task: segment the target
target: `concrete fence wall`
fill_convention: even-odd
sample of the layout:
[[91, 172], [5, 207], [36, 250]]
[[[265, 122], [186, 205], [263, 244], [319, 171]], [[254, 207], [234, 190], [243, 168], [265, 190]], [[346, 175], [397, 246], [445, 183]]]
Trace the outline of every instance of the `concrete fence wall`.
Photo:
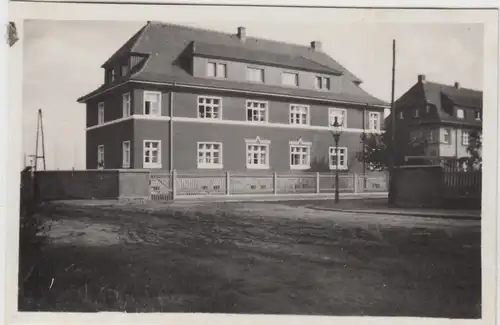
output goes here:
[[36, 193], [40, 201], [54, 200], [87, 199], [107, 199], [130, 198], [149, 198], [149, 175], [147, 171], [137, 170], [81, 170], [75, 171], [72, 170], [68, 171], [42, 171], [36, 172], [34, 177]]

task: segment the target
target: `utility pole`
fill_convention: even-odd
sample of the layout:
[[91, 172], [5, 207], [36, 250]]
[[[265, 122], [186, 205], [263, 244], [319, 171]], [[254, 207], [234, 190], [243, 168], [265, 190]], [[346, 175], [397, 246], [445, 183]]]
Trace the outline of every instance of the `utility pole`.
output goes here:
[[395, 139], [396, 125], [396, 115], [394, 102], [395, 90], [395, 77], [396, 55], [396, 41], [397, 40], [393, 39], [392, 54], [392, 69], [391, 92], [391, 147], [389, 161], [389, 203], [391, 206], [394, 202], [394, 188], [393, 190], [394, 182], [394, 172], [396, 153], [396, 143]]
[[[38, 115], [37, 128], [36, 137], [35, 154], [33, 155], [32, 156], [34, 160], [34, 171], [37, 171], [38, 161], [38, 159], [42, 159], [43, 163], [43, 169], [46, 170], [45, 151], [44, 135], [43, 126], [42, 110], [40, 108], [38, 111]], [[42, 152], [40, 156], [39, 154], [39, 142], [41, 136], [41, 146]]]

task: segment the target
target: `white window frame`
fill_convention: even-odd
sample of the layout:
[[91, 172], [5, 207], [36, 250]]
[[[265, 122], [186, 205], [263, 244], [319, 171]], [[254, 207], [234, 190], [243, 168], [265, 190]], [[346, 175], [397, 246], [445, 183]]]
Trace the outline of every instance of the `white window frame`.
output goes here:
[[415, 118], [419, 118], [420, 116], [420, 109], [418, 108], [416, 108], [414, 112], [414, 116]]
[[[207, 64], [206, 76], [210, 78], [226, 79], [228, 71], [227, 70], [227, 63], [224, 62], [208, 61]], [[214, 75], [210, 75], [209, 73], [209, 69], [208, 68], [210, 65], [214, 65]], [[224, 75], [222, 76], [219, 75], [219, 66], [223, 66], [224, 68]]]
[[399, 119], [402, 119], [400, 120], [404, 119], [404, 112], [401, 110], [399, 113]]
[[[452, 142], [451, 133], [449, 129], [445, 128], [441, 128], [440, 131], [440, 142], [443, 144], [452, 144]], [[449, 141], [445, 141], [447, 135], [449, 139]]]
[[124, 93], [122, 96], [122, 115], [123, 117], [127, 117], [131, 116], [131, 94], [129, 91], [128, 93]]
[[[456, 115], [458, 119], [464, 119], [465, 117], [465, 110], [460, 108], [457, 108], [457, 113]], [[458, 113], [461, 112], [461, 114]]]
[[[105, 167], [105, 149], [104, 145], [100, 144], [102, 145], [98, 145], [97, 150], [97, 169], [104, 169]], [[99, 164], [102, 160], [102, 166], [99, 166]]]
[[[348, 168], [348, 148], [346, 147], [338, 147], [339, 153], [341, 152], [343, 153], [338, 156], [344, 156], [344, 164], [342, 165], [341, 166], [339, 162], [339, 166], [338, 170], [347, 170]], [[330, 146], [329, 149], [328, 156], [329, 164], [329, 168], [332, 170], [336, 170], [338, 166], [334, 165], [333, 166], [333, 161], [332, 156], [334, 156], [336, 147], [334, 146]]]
[[463, 131], [462, 129], [462, 137], [461, 135], [462, 141], [462, 145], [464, 146], [468, 146], [470, 142], [470, 135], [468, 131]]
[[[250, 82], [257, 83], [265, 83], [265, 72], [264, 68], [249, 66], [247, 66], [246, 71], [246, 80]], [[253, 71], [257, 71], [257, 70], [261, 72], [260, 75], [260, 80], [255, 80], [249, 77], [254, 74], [252, 74], [249, 72], [253, 70]]]
[[[143, 114], [149, 116], [161, 116], [162, 112], [162, 93], [158, 91], [144, 91], [143, 96]], [[151, 106], [149, 114], [146, 114], [146, 104], [148, 95], [154, 96], [158, 96], [158, 108], [156, 114], [152, 114], [151, 110]]]
[[[223, 106], [223, 101], [221, 97], [207, 96], [199, 95], [201, 96], [197, 96], [197, 102], [196, 106], [197, 112], [197, 118], [199, 119], [218, 120], [222, 120]], [[212, 116], [213, 114], [213, 107], [218, 107], [219, 112], [217, 118], [210, 117], [210, 118], [200, 116], [200, 105], [204, 105], [205, 107], [205, 116], [206, 114], [206, 106], [208, 106], [212, 107]], [[216, 106], [214, 104], [200, 103], [200, 99], [204, 99], [204, 100], [208, 99], [215, 100], [213, 99], [219, 100], [219, 104]]]
[[341, 108], [331, 107], [329, 108], [328, 117], [328, 121], [329, 125], [327, 126], [331, 127], [334, 122], [334, 119], [332, 115], [335, 113], [333, 112], [343, 112], [343, 120], [338, 121], [341, 123], [342, 123], [342, 128], [347, 128], [347, 109]]
[[115, 68], [112, 68], [110, 71], [110, 81], [113, 82], [116, 80], [116, 73]]
[[[281, 84], [285, 86], [294, 87], [299, 87], [299, 73], [297, 72], [287, 71], [283, 71], [281, 74]], [[290, 84], [284, 83], [284, 76], [287, 75], [294, 75], [295, 77], [295, 84]]]
[[[122, 144], [122, 168], [130, 168], [131, 164], [131, 141], [123, 141]], [[128, 147], [128, 153], [127, 150], [127, 145]]]
[[[293, 170], [306, 170], [310, 168], [311, 156], [311, 152], [312, 142], [303, 142], [300, 138], [299, 141], [290, 141], [289, 145], [289, 149], [290, 169]], [[296, 153], [292, 152], [294, 148], [306, 148], [306, 152], [305, 163], [303, 164], [298, 164], [294, 165], [292, 160], [292, 155], [295, 154], [302, 154], [300, 153]]]
[[474, 113], [474, 117], [476, 121], [480, 121], [482, 117], [481, 111], [480, 110], [476, 110]]
[[[143, 159], [142, 157], [143, 168], [152, 168], [150, 169], [157, 168], [162, 168], [162, 164], [161, 159], [162, 149], [161, 140], [154, 140], [146, 139], [148, 140], [143, 140]], [[146, 143], [158, 143], [158, 153], [157, 158], [158, 156], [158, 161], [156, 162], [145, 162], [146, 158], [146, 151], [151, 149], [146, 148]]]
[[[328, 76], [316, 75], [314, 80], [315, 84], [315, 88], [319, 90], [330, 90], [331, 88], [331, 78]], [[326, 82], [324, 81], [327, 81], [328, 86], [325, 86]], [[320, 84], [318, 86], [318, 80], [320, 80]]]
[[368, 116], [369, 128], [370, 131], [377, 131], [375, 132], [381, 131], [381, 116], [380, 112], [369, 112]]
[[103, 102], [99, 102], [98, 105], [98, 111], [97, 124], [100, 125], [105, 123], [105, 103]]
[[[254, 123], [268, 123], [268, 117], [269, 105], [267, 101], [251, 100], [246, 100], [245, 104], [246, 108], [245, 112], [246, 114], [246, 121]], [[264, 121], [256, 120], [249, 120], [248, 115], [248, 110], [251, 109], [252, 111], [256, 110], [262, 112], [260, 111], [264, 111], [263, 115], [264, 117]], [[265, 106], [262, 110], [259, 106], [259, 108], [254, 108], [256, 107], [251, 106], [251, 104], [264, 104]]]
[[[262, 140], [258, 137], [255, 139], [245, 139], [245, 154], [246, 168], [249, 169], [269, 169], [270, 149], [270, 140]], [[265, 148], [265, 160], [264, 164], [254, 164], [249, 162], [248, 156], [250, 152], [249, 151], [249, 146], [260, 146]]]
[[[296, 104], [290, 104], [289, 109], [289, 122], [290, 124], [299, 125], [310, 125], [310, 106], [308, 105]], [[305, 113], [306, 119], [305, 123], [301, 122], [304, 120], [302, 118]], [[300, 123], [297, 123], [297, 115], [298, 113]]]
[[[197, 168], [200, 169], [222, 169], [223, 167], [223, 147], [222, 142], [210, 142], [206, 141], [204, 142], [197, 142], [196, 158], [197, 162]], [[219, 147], [218, 154], [219, 152], [219, 163], [213, 163], [215, 162], [208, 163], [204, 162], [200, 162], [199, 158], [200, 150], [200, 145], [218, 145]], [[204, 151], [208, 151], [212, 153], [217, 151], [213, 149], [203, 149]], [[212, 154], [212, 158], [213, 160], [213, 156]]]

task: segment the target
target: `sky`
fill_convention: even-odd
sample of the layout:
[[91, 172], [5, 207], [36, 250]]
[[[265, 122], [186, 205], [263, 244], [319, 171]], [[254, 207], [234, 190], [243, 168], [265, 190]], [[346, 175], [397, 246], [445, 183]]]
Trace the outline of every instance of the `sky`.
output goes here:
[[[390, 103], [391, 96], [392, 40], [396, 39], [396, 63], [395, 96], [396, 100], [416, 82], [418, 74], [425, 74], [427, 80], [448, 84], [458, 81], [462, 87], [482, 90], [483, 74], [483, 28], [482, 24], [397, 23], [373, 24], [367, 23], [347, 24], [303, 23], [280, 23], [279, 28], [271, 22], [252, 20], [242, 22], [229, 20], [204, 20], [193, 22], [176, 21], [174, 23], [226, 32], [235, 33], [238, 26], [245, 26], [248, 36], [265, 38], [308, 46], [312, 40], [321, 41], [324, 51], [363, 81], [361, 87], [374, 96]], [[146, 22], [30, 20], [24, 23], [22, 116], [23, 155], [35, 154], [35, 145], [37, 125], [37, 110], [42, 108], [47, 169], [85, 169], [85, 105], [75, 102], [78, 98], [100, 86], [105, 78], [101, 65]]]

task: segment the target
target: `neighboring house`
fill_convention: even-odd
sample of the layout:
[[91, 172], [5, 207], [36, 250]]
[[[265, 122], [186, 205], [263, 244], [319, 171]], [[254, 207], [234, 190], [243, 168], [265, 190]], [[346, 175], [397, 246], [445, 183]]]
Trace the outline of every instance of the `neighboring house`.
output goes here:
[[87, 168], [133, 168], [191, 170], [223, 170], [234, 171], [263, 170], [276, 171], [307, 170], [322, 163], [329, 169], [335, 169], [336, 159], [330, 124], [336, 116], [344, 122], [344, 131], [340, 138], [339, 169], [360, 172], [361, 165], [355, 159], [356, 153], [361, 149], [360, 136], [363, 131], [379, 133], [383, 126], [383, 112], [389, 105], [360, 89], [361, 81], [321, 50], [321, 42], [313, 41], [308, 47], [246, 36], [246, 29], [240, 26], [235, 35], [218, 32], [155, 22], [148, 22], [103, 64], [105, 80], [101, 87], [78, 99], [79, 103], [85, 103], [87, 111], [86, 144]]
[[[469, 142], [469, 134], [474, 131], [481, 134], [482, 128], [482, 91], [462, 88], [458, 82], [453, 85], [447, 85], [426, 81], [425, 75], [419, 75], [417, 83], [412, 87], [395, 102], [396, 126], [399, 149], [404, 151], [407, 156], [422, 155], [439, 158], [446, 158], [458, 159], [468, 157], [467, 147]], [[425, 143], [423, 152], [412, 152], [411, 143], [419, 143]], [[386, 126], [390, 126], [393, 116], [389, 115], [386, 120]]]

